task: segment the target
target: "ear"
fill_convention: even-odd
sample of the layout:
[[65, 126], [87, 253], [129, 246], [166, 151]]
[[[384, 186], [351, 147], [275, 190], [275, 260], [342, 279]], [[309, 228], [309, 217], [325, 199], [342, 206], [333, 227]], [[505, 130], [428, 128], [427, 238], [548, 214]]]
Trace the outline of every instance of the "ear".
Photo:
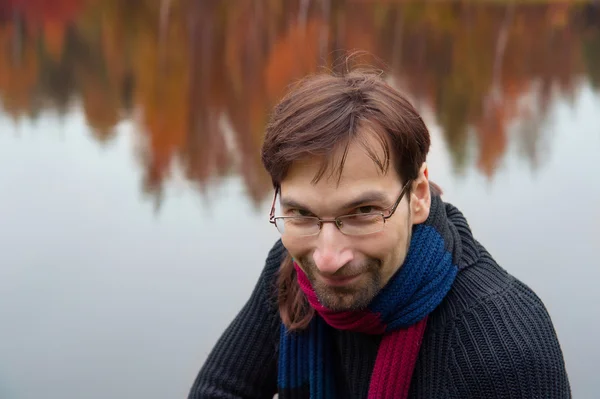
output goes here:
[[419, 224], [425, 222], [429, 215], [431, 203], [431, 196], [429, 184], [427, 163], [425, 161], [420, 169], [417, 178], [412, 182], [411, 201], [411, 205], [412, 224]]

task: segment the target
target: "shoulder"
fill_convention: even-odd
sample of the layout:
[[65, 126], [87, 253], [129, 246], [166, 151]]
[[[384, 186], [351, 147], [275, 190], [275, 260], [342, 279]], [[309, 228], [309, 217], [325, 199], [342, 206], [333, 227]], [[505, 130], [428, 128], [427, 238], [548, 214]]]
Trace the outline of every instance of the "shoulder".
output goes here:
[[265, 262], [265, 266], [261, 274], [261, 278], [268, 280], [272, 280], [275, 279], [280, 267], [281, 263], [286, 255], [287, 255], [287, 251], [282, 242], [281, 239], [278, 239], [271, 248], [268, 253]]
[[506, 397], [539, 397], [556, 398], [571, 397], [562, 351], [551, 318], [544, 304], [532, 289], [500, 267], [483, 247], [477, 243], [479, 258], [475, 263], [459, 272], [453, 287], [442, 304], [434, 313], [432, 328], [445, 332], [439, 335], [446, 337], [448, 381], [463, 381], [453, 385], [456, 397], [470, 397], [475, 393], [482, 397], [495, 397], [499, 392], [511, 394]]
[[240, 311], [241, 315], [251, 312], [255, 312], [259, 309], [270, 317], [278, 316], [279, 312], [278, 307], [278, 291], [277, 282], [281, 263], [287, 253], [281, 241], [278, 239], [267, 253], [264, 265], [258, 277], [254, 282], [254, 288], [244, 307]]
[[266, 257], [265, 264], [258, 281], [257, 285], [257, 289], [262, 289], [266, 300], [273, 306], [276, 306], [277, 294], [277, 277], [278, 277], [281, 264], [287, 254], [287, 251], [282, 242], [279, 238], [270, 249]]
[[475, 241], [478, 257], [472, 264], [459, 271], [450, 291], [436, 312], [443, 324], [456, 323], [464, 318], [468, 314], [495, 314], [502, 310], [510, 310], [516, 317], [533, 312], [535, 316], [550, 321], [550, 317], [542, 300], [530, 287], [509, 273], [497, 263], [482, 245]]
[[266, 259], [267, 265], [272, 263], [278, 266], [287, 252], [283, 244], [281, 239], [278, 239], [269, 251]]

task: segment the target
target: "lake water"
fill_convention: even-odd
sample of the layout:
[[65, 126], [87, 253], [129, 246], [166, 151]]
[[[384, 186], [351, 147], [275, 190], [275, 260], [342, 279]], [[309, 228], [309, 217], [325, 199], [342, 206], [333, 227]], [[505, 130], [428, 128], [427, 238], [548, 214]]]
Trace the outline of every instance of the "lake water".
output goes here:
[[0, 399], [184, 398], [211, 347], [250, 294], [268, 251], [279, 236], [267, 220], [272, 192], [258, 156], [267, 113], [293, 79], [332, 64], [348, 49], [363, 49], [388, 64], [390, 82], [409, 95], [422, 112], [432, 135], [429, 176], [444, 188], [448, 200], [464, 211], [476, 236], [506, 269], [532, 287], [546, 303], [561, 341], [575, 398], [596, 397], [595, 366], [600, 355], [598, 318], [600, 263], [594, 254], [600, 241], [600, 7], [583, 3], [522, 6], [455, 3], [437, 4], [352, 1], [239, 3], [158, 1], [134, 8], [128, 1], [14, 1], [0, 5], [0, 321]]

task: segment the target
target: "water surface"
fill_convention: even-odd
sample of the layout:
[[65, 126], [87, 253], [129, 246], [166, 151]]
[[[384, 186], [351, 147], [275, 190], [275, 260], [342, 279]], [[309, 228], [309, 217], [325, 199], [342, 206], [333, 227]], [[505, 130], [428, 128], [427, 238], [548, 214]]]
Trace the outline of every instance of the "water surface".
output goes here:
[[346, 50], [364, 49], [387, 65], [389, 81], [405, 92], [423, 113], [434, 140], [429, 158], [431, 178], [445, 189], [447, 199], [464, 211], [477, 237], [503, 266], [533, 288], [546, 303], [562, 344], [575, 397], [593, 397], [596, 391], [593, 373], [600, 350], [594, 341], [600, 334], [597, 318], [599, 265], [592, 252], [600, 240], [600, 181], [597, 161], [600, 145], [600, 10], [589, 4], [514, 5], [391, 3], [340, 1], [284, 3], [240, 1], [236, 3], [165, 1], [136, 5], [115, 1], [20, 1], [4, 2], [0, 9], [0, 282], [0, 398], [184, 398], [196, 374], [219, 335], [247, 299], [277, 234], [267, 220], [272, 192], [258, 155], [268, 112], [291, 81], [322, 66], [337, 68]]

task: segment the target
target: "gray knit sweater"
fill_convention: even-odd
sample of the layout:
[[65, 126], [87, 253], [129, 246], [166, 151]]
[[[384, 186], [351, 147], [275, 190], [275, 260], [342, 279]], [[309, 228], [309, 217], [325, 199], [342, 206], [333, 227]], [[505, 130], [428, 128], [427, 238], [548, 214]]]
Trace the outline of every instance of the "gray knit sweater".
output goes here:
[[[409, 398], [540, 398], [547, 399], [572, 397], [562, 353], [551, 319], [542, 302], [531, 289], [500, 267], [483, 247], [473, 237], [465, 219], [451, 218], [461, 236], [462, 256], [457, 277], [451, 290], [439, 307], [430, 315], [411, 383]], [[268, 254], [265, 267], [249, 300], [221, 337], [201, 369], [190, 391], [189, 399], [272, 398], [277, 390], [277, 366], [280, 323], [274, 292], [276, 274], [285, 249], [279, 240]], [[335, 332], [336, 354], [336, 383], [342, 398], [366, 398], [379, 344], [381, 337], [351, 332]], [[448, 216], [461, 213], [451, 205], [446, 204]]]

